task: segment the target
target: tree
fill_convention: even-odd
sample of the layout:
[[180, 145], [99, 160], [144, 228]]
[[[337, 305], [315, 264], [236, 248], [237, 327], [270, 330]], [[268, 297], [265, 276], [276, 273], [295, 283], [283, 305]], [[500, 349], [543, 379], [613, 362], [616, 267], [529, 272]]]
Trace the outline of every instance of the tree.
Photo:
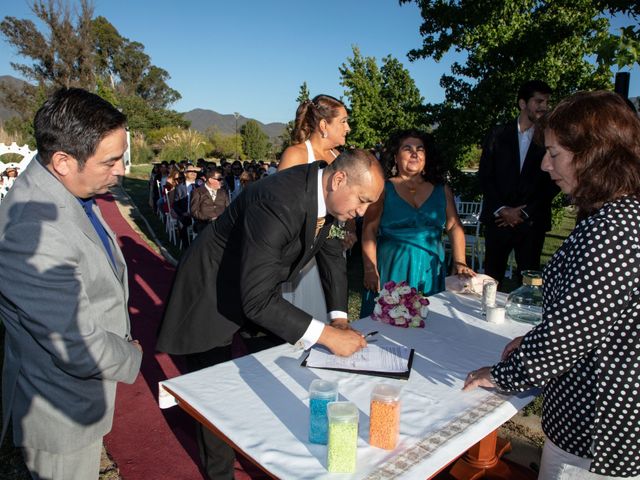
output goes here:
[[380, 95], [382, 80], [375, 58], [362, 56], [358, 47], [353, 45], [353, 57], [347, 59], [347, 63], [338, 68], [341, 75], [341, 85], [345, 87], [345, 93], [351, 110], [349, 120], [351, 131], [348, 139], [349, 143], [361, 147], [371, 147], [380, 141], [380, 133], [376, 127], [376, 123], [382, 115], [381, 99]]
[[[212, 147], [210, 152], [208, 152], [210, 155], [219, 158], [234, 158], [236, 153], [236, 145], [240, 144], [239, 140], [235, 134], [227, 135], [220, 133], [213, 127], [207, 131], [207, 138]], [[238, 152], [240, 158], [244, 157], [244, 152]]]
[[144, 45], [121, 36], [117, 30], [106, 18], [100, 16], [90, 22], [97, 74], [108, 81], [109, 85], [121, 96], [138, 96], [146, 101], [153, 108], [166, 108], [181, 98], [180, 94], [168, 86], [166, 82], [170, 77], [168, 73], [163, 69], [151, 64], [151, 59], [144, 51]]
[[93, 18], [93, 8], [88, 0], [80, 0], [80, 8], [76, 19], [72, 18], [69, 5], [60, 1], [33, 0], [32, 10], [45, 26], [47, 34], [40, 32], [32, 21], [6, 17], [0, 23], [0, 29], [10, 45], [14, 46], [18, 54], [31, 60], [31, 64], [12, 63], [12, 67], [35, 83], [18, 90], [9, 87], [5, 88], [5, 103], [9, 108], [21, 112], [25, 125], [31, 121], [36, 110], [52, 91], [60, 87], [80, 87], [95, 92], [123, 110], [129, 118], [130, 128], [140, 128], [146, 131], [169, 124], [189, 125], [178, 113], [168, 110], [168, 106], [180, 98], [180, 94], [167, 85], [168, 72], [152, 64], [141, 43], [131, 41], [121, 36], [115, 27], [103, 17]]
[[242, 148], [249, 159], [256, 160], [260, 160], [265, 158], [268, 150], [269, 137], [262, 131], [258, 123], [254, 120], [248, 120], [241, 128]]
[[300, 85], [298, 97], [296, 99], [297, 103], [299, 104], [305, 101], [310, 99], [310, 95], [306, 81], [305, 80], [301, 86]]
[[[478, 145], [491, 126], [498, 122], [513, 118], [517, 113], [515, 96], [519, 85], [525, 81], [536, 78], [546, 80], [555, 89], [555, 99], [581, 89], [610, 88], [612, 60], [615, 53], [606, 58], [602, 54], [594, 64], [590, 59], [604, 51], [604, 46], [615, 44], [616, 35], [609, 33], [609, 21], [602, 15], [607, 9], [638, 14], [636, 2], [595, 2], [591, 0], [556, 1], [526, 0], [487, 0], [480, 2], [465, 2], [414, 0], [420, 7], [424, 22], [419, 30], [424, 38], [422, 47], [409, 52], [410, 61], [430, 57], [438, 61], [451, 49], [467, 54], [465, 63], [453, 62], [450, 74], [443, 75], [440, 84], [445, 90], [446, 99], [442, 104], [429, 106], [432, 122], [438, 126], [436, 133], [440, 145], [445, 148], [445, 156], [451, 163], [459, 164], [474, 146]], [[627, 29], [626, 33], [629, 37], [638, 36], [638, 30]], [[627, 38], [628, 43], [633, 45], [633, 38]], [[412, 0], [399, 0], [404, 4]]]
[[91, 18], [93, 14], [93, 7], [85, 0], [81, 0], [81, 8], [75, 25], [73, 24], [69, 6], [65, 4], [35, 0], [32, 6], [32, 11], [45, 25], [49, 31], [48, 38], [40, 32], [31, 20], [21, 20], [14, 17], [6, 17], [0, 24], [0, 30], [6, 36], [8, 43], [16, 47], [18, 55], [33, 59], [33, 65], [10, 63], [13, 68], [38, 84], [51, 85], [55, 87], [75, 87], [91, 88], [95, 79], [91, 41]]
[[397, 59], [391, 56], [384, 57], [379, 69], [375, 57], [363, 57], [358, 47], [353, 46], [353, 56], [339, 68], [341, 76], [341, 83], [345, 88], [345, 93], [351, 110], [349, 121], [352, 130], [348, 138], [349, 142], [359, 147], [368, 148], [385, 140], [394, 129], [425, 127], [424, 110], [422, 106], [423, 100], [416, 85], [409, 73]]

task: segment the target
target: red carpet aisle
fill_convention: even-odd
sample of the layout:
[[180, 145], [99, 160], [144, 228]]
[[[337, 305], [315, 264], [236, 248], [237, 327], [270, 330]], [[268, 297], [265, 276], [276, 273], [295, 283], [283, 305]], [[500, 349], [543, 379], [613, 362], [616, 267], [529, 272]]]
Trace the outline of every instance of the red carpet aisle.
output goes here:
[[[97, 201], [106, 221], [116, 233], [128, 265], [130, 294], [129, 307], [132, 329], [132, 336], [140, 341], [144, 351], [141, 373], [133, 385], [119, 384], [113, 429], [105, 439], [106, 450], [112, 455], [120, 470], [121, 475], [125, 480], [178, 479], [190, 480], [203, 478], [199, 468], [197, 449], [194, 438], [194, 421], [178, 407], [160, 411], [157, 405], [158, 381], [178, 375], [183, 366], [167, 355], [155, 352], [156, 333], [163, 309], [163, 302], [168, 296], [174, 271], [173, 267], [149, 248], [122, 216], [111, 196], [103, 196]], [[248, 480], [252, 478], [236, 463], [236, 479]]]

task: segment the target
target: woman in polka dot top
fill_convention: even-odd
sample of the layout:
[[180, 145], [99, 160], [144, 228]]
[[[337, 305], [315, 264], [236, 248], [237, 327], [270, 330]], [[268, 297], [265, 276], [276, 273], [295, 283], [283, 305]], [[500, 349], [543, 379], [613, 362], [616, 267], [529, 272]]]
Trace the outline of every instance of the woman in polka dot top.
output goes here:
[[545, 387], [542, 426], [547, 438], [543, 453], [539, 479], [640, 477], [640, 119], [616, 93], [602, 92], [576, 93], [562, 101], [543, 122], [546, 153], [541, 166], [578, 207], [580, 221], [544, 269], [543, 321], [523, 337], [516, 338], [506, 346], [500, 363], [471, 372], [465, 381], [465, 391], [480, 386], [512, 391], [523, 391], [535, 386]]

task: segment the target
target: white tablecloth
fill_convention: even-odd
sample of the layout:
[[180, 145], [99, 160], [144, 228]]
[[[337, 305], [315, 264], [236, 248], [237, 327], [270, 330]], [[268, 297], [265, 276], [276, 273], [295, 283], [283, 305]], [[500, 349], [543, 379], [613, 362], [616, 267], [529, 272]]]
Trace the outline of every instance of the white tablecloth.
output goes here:
[[[426, 479], [510, 418], [533, 399], [532, 395], [504, 396], [488, 390], [480, 389], [467, 393], [461, 391], [464, 379], [470, 370], [495, 363], [507, 342], [529, 330], [531, 326], [507, 320], [502, 326], [489, 324], [479, 315], [479, 299], [445, 292], [431, 298], [430, 312], [424, 329], [402, 329], [363, 318], [354, 325], [363, 332], [378, 330], [377, 343], [400, 343], [416, 349], [410, 379], [406, 381], [301, 367], [303, 352], [290, 345], [284, 345], [196, 372], [161, 382], [198, 411], [240, 448], [274, 476], [282, 479], [359, 478], [383, 478]], [[308, 443], [308, 387], [315, 377], [339, 381], [340, 400], [354, 401], [360, 411], [357, 469], [355, 474], [329, 474], [326, 470], [326, 446]], [[386, 451], [368, 445], [370, 393], [374, 385], [382, 381], [402, 385], [402, 400], [400, 440], [396, 450]]]

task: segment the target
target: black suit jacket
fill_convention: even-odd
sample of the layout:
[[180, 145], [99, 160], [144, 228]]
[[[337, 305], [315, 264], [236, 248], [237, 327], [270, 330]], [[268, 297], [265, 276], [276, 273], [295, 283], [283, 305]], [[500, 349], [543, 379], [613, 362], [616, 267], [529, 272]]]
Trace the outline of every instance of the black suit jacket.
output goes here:
[[526, 205], [525, 211], [531, 224], [537, 228], [547, 231], [551, 228], [551, 202], [559, 190], [548, 174], [541, 170], [541, 162], [545, 152], [544, 147], [532, 140], [521, 171], [520, 164], [517, 120], [495, 127], [487, 137], [484, 143], [480, 162], [479, 177], [483, 195], [483, 208], [480, 219], [487, 225], [495, 222], [494, 212], [501, 206], [515, 207], [521, 205]]
[[296, 278], [304, 265], [314, 256], [317, 260], [328, 310], [347, 311], [347, 288], [346, 265], [340, 242], [325, 242], [333, 221], [329, 216], [317, 238], [315, 232], [317, 221], [317, 176], [320, 162], [291, 168], [253, 183], [211, 224], [204, 229], [185, 253], [178, 268], [158, 337], [157, 350], [175, 354], [196, 353], [229, 344], [234, 333], [249, 321], [291, 343], [300, 340], [313, 318], [281, 297], [281, 284]]
[[233, 193], [235, 189], [235, 176], [233, 175], [229, 175], [225, 177], [225, 183], [227, 190], [229, 193]]

